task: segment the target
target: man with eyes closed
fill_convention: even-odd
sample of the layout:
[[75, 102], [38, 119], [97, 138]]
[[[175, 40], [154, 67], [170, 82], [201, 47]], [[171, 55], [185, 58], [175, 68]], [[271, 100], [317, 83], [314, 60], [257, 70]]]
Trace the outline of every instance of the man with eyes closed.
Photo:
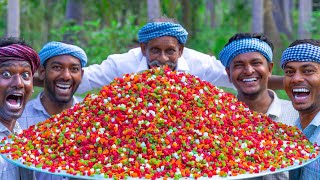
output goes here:
[[[39, 77], [44, 83], [44, 90], [40, 93], [36, 99], [29, 101], [21, 117], [18, 121], [23, 129], [24, 129], [50, 118], [52, 115], [60, 113], [64, 110], [69, 108], [83, 99], [73, 96], [81, 81], [83, 73], [82, 68], [87, 64], [87, 57], [85, 52], [80, 47], [60, 42], [49, 42], [41, 49], [39, 53], [41, 66], [38, 71]], [[55, 180], [62, 179], [67, 179], [63, 177], [44, 173], [34, 172], [38, 180], [45, 179]]]
[[[23, 41], [19, 39], [10, 37], [11, 38], [2, 38], [0, 41], [0, 139], [7, 137], [11, 134], [15, 134], [22, 133], [22, 130], [17, 120], [22, 114], [27, 102], [31, 95], [33, 90], [33, 76], [40, 64], [38, 55], [32, 48]], [[8, 162], [0, 155], [0, 180], [11, 180], [34, 179], [32, 172], [18, 167], [13, 164]]]
[[[306, 136], [310, 142], [320, 144], [320, 40], [304, 39], [295, 41], [282, 53], [281, 66], [285, 72], [284, 83], [285, 90], [291, 100], [294, 107], [299, 113], [299, 118], [297, 118], [295, 124]], [[320, 180], [320, 159], [318, 158], [317, 160], [301, 168], [291, 171], [290, 172], [290, 179], [305, 180]]]
[[[267, 114], [273, 121], [284, 123], [288, 125], [294, 125], [294, 121], [298, 116], [298, 112], [293, 107], [290, 101], [279, 99], [274, 91], [268, 89], [268, 79], [271, 77], [273, 65], [272, 60], [273, 52], [273, 45], [263, 34], [247, 33], [239, 33], [230, 38], [228, 42], [220, 53], [219, 58], [222, 63], [225, 67], [231, 83], [233, 83], [237, 90], [237, 95], [238, 99], [246, 104], [251, 110]], [[272, 174], [254, 179], [289, 179], [289, 172], [284, 172], [282, 173]]]

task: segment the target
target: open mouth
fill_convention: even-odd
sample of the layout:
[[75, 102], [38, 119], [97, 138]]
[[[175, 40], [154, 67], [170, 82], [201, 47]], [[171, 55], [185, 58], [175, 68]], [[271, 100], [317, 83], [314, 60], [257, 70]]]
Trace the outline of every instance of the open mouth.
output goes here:
[[70, 90], [71, 86], [71, 84], [56, 84], [56, 86], [61, 93], [66, 93]]
[[6, 102], [7, 106], [12, 109], [18, 109], [22, 106], [23, 98], [23, 94], [17, 93], [13, 93], [15, 94], [12, 94], [8, 96], [7, 95]]
[[293, 89], [292, 90], [292, 91], [294, 98], [298, 100], [305, 99], [309, 96], [310, 92], [311, 91], [306, 88], [295, 88]]

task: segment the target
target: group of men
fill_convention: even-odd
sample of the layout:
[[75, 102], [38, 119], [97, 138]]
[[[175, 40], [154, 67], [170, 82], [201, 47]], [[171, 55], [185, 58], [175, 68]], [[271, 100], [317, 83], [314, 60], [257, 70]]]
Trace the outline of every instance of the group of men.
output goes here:
[[[84, 51], [79, 47], [61, 42], [50, 42], [44, 46], [38, 54], [29, 46], [22, 42], [12, 38], [4, 39], [0, 42], [0, 85], [2, 93], [0, 97], [1, 101], [0, 116], [0, 138], [7, 136], [12, 133], [19, 133], [30, 126], [42, 121], [72, 106], [82, 100], [74, 96], [75, 92], [83, 93], [94, 88], [98, 88], [110, 83], [116, 77], [122, 77], [123, 74], [139, 72], [158, 66], [168, 65], [171, 69], [192, 74], [217, 86], [237, 88], [237, 96], [239, 100], [245, 102], [251, 110], [257, 111], [266, 114], [275, 121], [298, 127], [311, 142], [320, 144], [320, 41], [314, 40], [298, 40], [294, 42], [282, 53], [281, 66], [284, 70], [285, 76], [281, 78], [272, 75], [273, 61], [273, 45], [263, 34], [241, 33], [233, 35], [220, 53], [217, 61], [214, 56], [210, 56], [185, 47], [188, 35], [187, 31], [179, 24], [169, 19], [160, 18], [148, 23], [140, 29], [138, 35], [140, 47], [129, 50], [126, 54], [112, 54], [100, 64], [91, 65], [86, 68], [87, 57]], [[0, 179], [67, 179], [63, 177], [42, 173], [34, 173], [12, 165], [0, 157]], [[299, 179], [320, 179], [320, 159], [294, 171], [274, 174], [262, 177], [261, 179]], [[282, 88], [283, 86], [292, 102], [278, 98], [275, 92], [270, 89], [271, 85], [273, 89]], [[33, 84], [44, 87], [43, 92], [39, 93], [36, 99], [27, 102], [32, 92]], [[33, 76], [38, 68], [38, 77]]]

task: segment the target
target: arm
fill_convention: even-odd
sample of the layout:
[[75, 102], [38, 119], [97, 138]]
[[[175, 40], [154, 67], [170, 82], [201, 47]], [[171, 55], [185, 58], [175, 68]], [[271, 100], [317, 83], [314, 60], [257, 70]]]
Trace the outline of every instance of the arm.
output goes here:
[[84, 72], [81, 83], [80, 84], [77, 90], [77, 93], [82, 93], [86, 92], [95, 88], [100, 88], [105, 85], [109, 84], [116, 77], [118, 77], [118, 71], [116, 67], [115, 63], [113, 59], [108, 57], [106, 60], [102, 61], [102, 63], [100, 64], [94, 64], [87, 67], [83, 68]]
[[282, 90], [284, 89], [283, 82], [283, 76], [272, 75], [268, 82], [268, 88], [272, 89], [273, 90]]

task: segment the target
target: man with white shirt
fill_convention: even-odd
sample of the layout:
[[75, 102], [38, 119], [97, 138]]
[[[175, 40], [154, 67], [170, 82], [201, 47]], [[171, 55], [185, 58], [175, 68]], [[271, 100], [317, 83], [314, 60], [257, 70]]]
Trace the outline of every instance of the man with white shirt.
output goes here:
[[[188, 32], [179, 24], [168, 18], [157, 18], [140, 29], [138, 36], [140, 47], [129, 50], [127, 53], [110, 55], [109, 57], [100, 64], [95, 64], [88, 67], [84, 68], [84, 76], [77, 92], [82, 93], [90, 90], [94, 88], [99, 88], [112, 82], [114, 78], [121, 77], [125, 74], [132, 73], [137, 73], [148, 69], [155, 66], [159, 66], [168, 65], [173, 70], [189, 73], [209, 82], [216, 86], [227, 87], [234, 87], [228, 80], [228, 77], [224, 69], [223, 65], [212, 56], [187, 48], [185, 46], [187, 40]], [[274, 76], [271, 83], [275, 89], [282, 89], [282, 78], [276, 77]]]
[[[231, 37], [228, 42], [220, 53], [219, 58], [223, 65], [224, 65], [230, 81], [233, 83], [237, 90], [237, 98], [246, 104], [251, 110], [266, 114], [274, 121], [284, 123], [293, 126], [295, 121], [298, 117], [298, 112], [293, 107], [290, 101], [279, 99], [274, 91], [268, 89], [268, 79], [271, 77], [273, 65], [272, 59], [273, 53], [273, 44], [265, 35], [253, 33], [238, 33]], [[260, 179], [265, 180], [280, 179], [284, 180], [289, 179], [289, 172], [283, 172], [256, 178], [253, 180], [258, 180]]]

